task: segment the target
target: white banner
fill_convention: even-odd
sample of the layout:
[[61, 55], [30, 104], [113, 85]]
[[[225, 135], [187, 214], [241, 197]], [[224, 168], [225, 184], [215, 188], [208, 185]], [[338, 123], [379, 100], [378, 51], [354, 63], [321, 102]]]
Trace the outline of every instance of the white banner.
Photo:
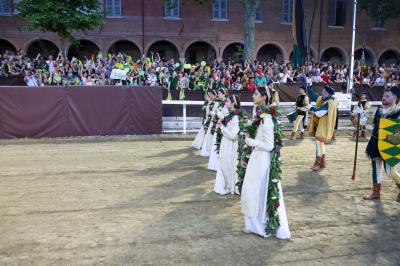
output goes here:
[[113, 69], [111, 73], [110, 78], [113, 79], [126, 80], [127, 78], [127, 71], [118, 69]]
[[339, 111], [351, 111], [351, 94], [345, 94], [336, 92], [335, 94], [338, 101], [339, 105], [338, 107]]

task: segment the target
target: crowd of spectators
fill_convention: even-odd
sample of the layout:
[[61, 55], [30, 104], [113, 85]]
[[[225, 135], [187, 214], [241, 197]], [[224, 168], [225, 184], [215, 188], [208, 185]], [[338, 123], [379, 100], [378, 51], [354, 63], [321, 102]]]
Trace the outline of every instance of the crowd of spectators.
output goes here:
[[[253, 91], [255, 87], [275, 83], [281, 83], [300, 82], [309, 84], [316, 83], [347, 83], [349, 70], [347, 66], [328, 62], [322, 63], [310, 63], [305, 66], [295, 69], [291, 63], [279, 63], [274, 60], [266, 62], [255, 61], [250, 63], [245, 61], [239, 62], [230, 61], [226, 62], [213, 62], [209, 64], [203, 61], [192, 64], [171, 60], [163, 60], [158, 53], [153, 53], [148, 57], [144, 56], [138, 60], [122, 53], [102, 55], [101, 53], [80, 59], [74, 58], [64, 58], [60, 53], [55, 57], [51, 56], [45, 57], [39, 54], [33, 59], [18, 52], [5, 51], [1, 54], [0, 63], [0, 76], [21, 75], [28, 86], [79, 86], [112, 85], [143, 86], [141, 85], [160, 86], [166, 89], [202, 90], [208, 88], [227, 88], [235, 90], [242, 90]], [[400, 83], [400, 65], [384, 65], [362, 66], [356, 60], [353, 81], [371, 86], [392, 86]]]

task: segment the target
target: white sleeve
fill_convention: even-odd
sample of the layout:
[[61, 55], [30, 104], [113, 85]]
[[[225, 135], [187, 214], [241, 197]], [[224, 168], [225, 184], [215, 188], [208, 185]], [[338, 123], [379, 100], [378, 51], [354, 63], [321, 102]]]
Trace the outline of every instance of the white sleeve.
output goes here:
[[315, 115], [320, 118], [321, 117], [322, 117], [328, 113], [328, 110], [319, 110], [321, 111], [317, 111], [316, 110]]
[[221, 131], [224, 136], [230, 140], [234, 140], [237, 138], [239, 131], [239, 120], [237, 116], [234, 116], [232, 120], [229, 122], [228, 126], [221, 126]]
[[210, 106], [211, 105], [207, 104], [206, 109], [206, 116], [208, 117], [210, 113]]
[[218, 111], [217, 114], [218, 119], [221, 120], [224, 118], [224, 114], [220, 111]]
[[262, 125], [263, 135], [263, 140], [252, 139], [247, 137], [245, 141], [248, 146], [249, 146], [257, 148], [258, 150], [267, 151], [272, 151], [274, 147], [274, 123], [273, 123], [271, 115], [268, 114], [264, 121]]

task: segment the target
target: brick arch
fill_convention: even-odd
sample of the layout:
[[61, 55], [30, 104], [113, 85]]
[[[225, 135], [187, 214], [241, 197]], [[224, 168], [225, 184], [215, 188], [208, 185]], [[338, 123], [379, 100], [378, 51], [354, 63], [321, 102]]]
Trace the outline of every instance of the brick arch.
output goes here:
[[116, 43], [121, 42], [128, 42], [135, 46], [138, 50], [141, 55], [144, 52], [140, 49], [142, 48], [134, 41], [129, 39], [116, 39], [118, 40], [114, 40], [110, 42], [109, 42], [104, 51], [108, 53], [110, 50]]
[[4, 38], [0, 38], [0, 55], [6, 50], [17, 51], [17, 49], [14, 43]]
[[59, 51], [61, 51], [61, 48], [59, 44], [47, 38], [46, 38], [37, 37], [33, 38], [24, 43], [23, 47], [22, 49], [24, 54], [27, 54], [29, 48], [34, 42], [41, 41], [46, 41], [51, 43], [56, 46]]
[[[231, 49], [233, 45], [238, 45], [242, 46], [243, 49], [244, 47], [244, 43], [241, 41], [233, 41], [235, 42], [230, 42], [223, 47], [222, 52], [221, 58], [224, 60], [222, 61], [224, 61], [229, 58], [225, 58], [224, 57], [225, 54], [225, 57], [228, 57], [227, 53], [231, 52], [230, 51], [226, 49]], [[234, 57], [233, 59], [235, 59]]]
[[[364, 50], [366, 53], [370, 58], [371, 64], [374, 64], [375, 60], [377, 59], [375, 54], [373, 50], [369, 47], [364, 47]], [[359, 48], [358, 46], [356, 50], [355, 48], [355, 60], [359, 60], [358, 56], [359, 52], [361, 57], [362, 48], [363, 49], [361, 45]]]
[[[86, 42], [94, 44], [97, 49], [97, 51], [93, 51], [93, 50], [86, 51], [82, 50], [82, 47], [78, 49], [74, 47], [73, 47], [71, 43], [68, 45], [68, 49], [66, 49], [67, 55], [69, 58], [73, 56], [78, 58], [79, 57], [86, 56], [89, 58], [91, 53], [97, 55], [97, 53], [102, 52], [101, 47], [96, 41], [89, 39], [79, 39], [78, 42]], [[74, 49], [72, 52], [71, 49]], [[75, 54], [76, 53], [78, 54]]]
[[[57, 56], [57, 55], [61, 50], [59, 46], [54, 42], [46, 38], [38, 38], [40, 37], [32, 39], [25, 43], [23, 50], [25, 55], [26, 54], [32, 57], [36, 57], [37, 53], [41, 53], [44, 57], [48, 57], [49, 55], [53, 55], [53, 57]], [[35, 48], [35, 43], [37, 43], [37, 45]]]
[[379, 64], [385, 63], [381, 61], [384, 59], [382, 58], [384, 54], [389, 53], [393, 53], [393, 54], [396, 58], [397, 63], [395, 64], [400, 64], [400, 52], [395, 48], [391, 48], [387, 49], [381, 52], [378, 58], [377, 59]]
[[[325, 53], [330, 52], [332, 52], [336, 50], [339, 53], [342, 58], [340, 64], [346, 64], [348, 60], [347, 59], [348, 57], [345, 51], [341, 48], [332, 46], [333, 47], [328, 47], [322, 51], [320, 60], [323, 61], [322, 58], [323, 58]], [[327, 57], [328, 56], [326, 54], [325, 57]], [[327, 59], [329, 58], [325, 58]]]
[[[206, 61], [210, 61], [213, 59], [217, 59], [218, 56], [216, 47], [214, 45], [207, 41], [201, 40], [195, 40], [191, 42], [189, 42], [186, 46], [185, 44], [185, 49], [184, 56], [187, 62], [191, 63], [192, 62], [190, 61], [195, 61], [190, 59], [193, 59], [187, 57], [192, 57], [192, 55], [188, 55], [189, 49], [191, 46], [197, 43], [202, 43], [206, 44], [211, 48], [212, 48], [214, 56], [207, 55]], [[197, 57], [196, 55], [196, 60], [202, 60], [198, 58]], [[205, 56], [201, 56], [199, 57], [203, 57]], [[198, 63], [198, 62], [194, 62], [196, 63]], [[207, 62], [210, 63], [212, 62]]]
[[[275, 48], [280, 52], [281, 56], [281, 58], [274, 58], [274, 57], [271, 53], [271, 59], [275, 59], [277, 60], [281, 59], [282, 62], [285, 62], [286, 58], [288, 58], [285, 49], [283, 49], [282, 45], [278, 43], [274, 42], [266, 42], [268, 43], [264, 43], [258, 46], [256, 56], [257, 59], [263, 59], [263, 57], [261, 57], [260, 53], [262, 49], [268, 47], [266, 46], [270, 46], [270, 48]], [[267, 55], [265, 59], [268, 59], [269, 56]]]
[[[181, 57], [181, 53], [178, 47], [179, 47], [175, 42], [168, 39], [159, 39], [161, 40], [156, 40], [148, 44], [146, 48], [146, 55], [149, 56], [150, 52], [150, 48], [158, 43], [163, 43], [166, 45], [171, 45], [172, 49], [176, 51], [170, 51], [168, 52], [164, 51], [164, 55], [160, 53], [160, 57], [166, 57], [166, 59], [172, 59], [179, 60]], [[176, 53], [176, 55], [172, 55], [172, 53]]]

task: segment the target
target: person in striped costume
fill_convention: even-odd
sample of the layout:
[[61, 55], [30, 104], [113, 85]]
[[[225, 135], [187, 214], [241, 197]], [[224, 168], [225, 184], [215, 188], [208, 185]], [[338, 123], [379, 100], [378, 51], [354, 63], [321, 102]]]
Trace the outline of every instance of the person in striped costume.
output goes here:
[[[374, 125], [371, 138], [367, 145], [366, 152], [372, 163], [372, 170], [373, 190], [371, 195], [364, 197], [364, 200], [380, 200], [380, 195], [382, 175], [382, 168], [384, 168], [385, 172], [388, 176], [393, 178], [397, 186], [400, 190], [400, 174], [396, 167], [390, 167], [389, 163], [384, 161], [378, 147], [379, 129], [380, 128], [379, 124], [381, 118], [394, 119], [400, 119], [400, 86], [394, 86], [384, 92], [382, 99], [382, 107], [377, 109], [374, 118]], [[400, 141], [399, 139], [400, 135], [396, 133], [395, 140], [391, 141], [395, 146], [399, 145]], [[400, 191], [396, 201], [400, 203]]]

